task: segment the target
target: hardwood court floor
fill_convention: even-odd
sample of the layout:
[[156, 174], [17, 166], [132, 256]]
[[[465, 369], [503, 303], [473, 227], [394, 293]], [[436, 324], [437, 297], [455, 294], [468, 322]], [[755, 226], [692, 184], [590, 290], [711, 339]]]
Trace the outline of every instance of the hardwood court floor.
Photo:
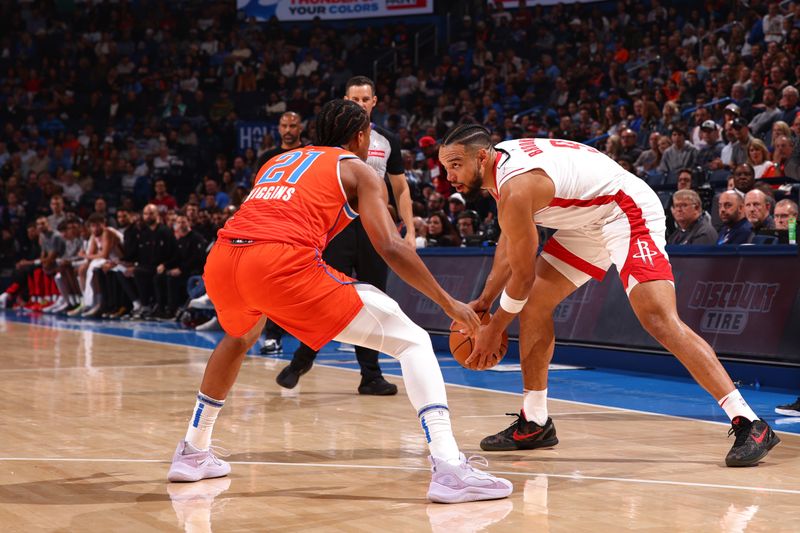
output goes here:
[[[273, 383], [282, 362], [248, 357], [236, 386], [219, 419], [215, 436], [231, 453], [232, 476], [193, 484], [168, 484], [165, 479], [169, 458], [185, 430], [208, 350], [0, 321], [0, 527], [1, 531], [188, 531], [515, 531], [554, 532], [642, 530], [651, 531], [800, 531], [800, 436], [781, 433], [783, 441], [759, 468], [727, 469], [722, 460], [731, 442], [722, 425], [552, 400], [551, 407], [561, 443], [554, 449], [489, 455], [490, 469], [512, 479], [516, 490], [510, 499], [448, 506], [428, 503], [424, 497], [429, 477], [424, 443], [412, 408], [405, 397], [371, 398], [356, 395], [357, 373], [318, 366], [289, 394]], [[519, 400], [494, 392], [450, 386], [448, 390], [457, 437], [465, 453], [479, 453], [478, 440], [510, 423], [501, 413]]]

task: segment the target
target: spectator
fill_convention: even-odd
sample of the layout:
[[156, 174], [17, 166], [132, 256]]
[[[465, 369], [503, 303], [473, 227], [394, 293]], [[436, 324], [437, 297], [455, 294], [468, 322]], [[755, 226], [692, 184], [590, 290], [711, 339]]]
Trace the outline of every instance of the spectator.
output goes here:
[[679, 127], [673, 128], [671, 136], [673, 144], [665, 151], [660, 164], [658, 170], [666, 175], [666, 182], [674, 182], [677, 177], [677, 173], [680, 169], [693, 166], [697, 155], [697, 150], [691, 144], [686, 141], [686, 131]]
[[47, 217], [48, 227], [51, 228], [58, 228], [62, 223], [66, 221], [67, 215], [64, 209], [64, 199], [62, 195], [58, 194], [54, 194], [50, 199], [50, 206], [51, 214]]
[[782, 230], [787, 230], [788, 228], [790, 218], [794, 218], [796, 222], [798, 215], [798, 204], [789, 199], [784, 199], [777, 202], [774, 209], [774, 213], [773, 217], [775, 225], [775, 229]]
[[731, 146], [731, 157], [730, 162], [731, 166], [737, 165], [746, 162], [748, 157], [748, 148], [753, 138], [750, 134], [749, 128], [746, 121], [742, 118], [737, 118], [732, 121], [731, 125], [734, 137], [734, 141]]
[[701, 166], [705, 169], [713, 172], [722, 170], [724, 167], [721, 160], [721, 155], [724, 144], [719, 138], [719, 130], [716, 124], [713, 120], [707, 120], [700, 125], [700, 135], [704, 143], [704, 147], [699, 150], [695, 163]]
[[149, 202], [157, 206], [163, 206], [169, 210], [173, 210], [177, 208], [177, 203], [174, 197], [170, 195], [167, 189], [167, 185], [165, 179], [157, 179], [154, 184], [154, 196]]
[[754, 169], [755, 175], [755, 179], [760, 179], [769, 168], [773, 166], [772, 162], [769, 159], [769, 153], [764, 143], [759, 139], [753, 139], [748, 148], [748, 156], [747, 163]]
[[667, 244], [688, 245], [694, 244], [701, 245], [713, 245], [717, 243], [718, 235], [708, 219], [703, 213], [701, 200], [698, 194], [690, 189], [683, 189], [675, 192], [672, 197], [671, 212], [676, 224], [676, 230], [667, 237]]
[[794, 86], [788, 85], [782, 89], [782, 96], [780, 102], [780, 108], [784, 111], [779, 119], [787, 124], [792, 124], [799, 110], [798, 105], [799, 96], [798, 91]]
[[718, 245], [728, 245], [743, 244], [748, 243], [752, 235], [752, 225], [747, 219], [744, 214], [744, 201], [743, 196], [739, 191], [733, 190], [722, 192], [719, 199], [719, 215], [723, 225], [719, 234], [717, 242]]
[[774, 220], [770, 214], [770, 210], [773, 200], [759, 189], [753, 189], [746, 194], [744, 199], [745, 213], [747, 219], [752, 226], [752, 231], [755, 233], [762, 229], [775, 229], [775, 224]]
[[179, 307], [184, 303], [188, 296], [186, 289], [188, 277], [202, 274], [207, 244], [206, 240], [199, 234], [193, 231], [186, 215], [181, 213], [176, 217], [173, 230], [176, 241], [174, 255], [162, 264], [157, 266], [155, 280], [155, 290], [157, 306], [151, 315], [162, 319], [173, 320]]
[[637, 137], [636, 132], [629, 128], [625, 128], [621, 133], [622, 147], [619, 157], [627, 160], [633, 164], [637, 161], [643, 150], [636, 145]]
[[28, 279], [38, 267], [41, 260], [42, 251], [39, 242], [39, 235], [37, 224], [31, 222], [26, 229], [26, 238], [21, 244], [11, 283], [0, 296], [0, 309], [10, 306], [17, 302], [21, 304], [38, 304], [39, 302], [29, 301], [33, 297], [38, 295], [32, 293]]
[[465, 210], [466, 203], [463, 197], [460, 193], [453, 193], [448, 200], [448, 217], [452, 224], [456, 224], [457, 219], [459, 214]]
[[[657, 132], [651, 132], [648, 138], [648, 142], [649, 148], [641, 153], [634, 163], [634, 167], [638, 175], [642, 176], [656, 169], [660, 163], [663, 152], [661, 148], [660, 139], [663, 137]], [[670, 145], [665, 143], [665, 149]], [[670, 142], [667, 137], [663, 138]]]
[[484, 236], [480, 229], [480, 218], [477, 212], [473, 210], [465, 210], [457, 215], [456, 225], [461, 239], [461, 246], [481, 246], [484, 240]]
[[426, 165], [428, 172], [428, 180], [432, 183], [439, 194], [445, 197], [449, 197], [452, 188], [446, 178], [446, 172], [442, 166], [438, 159], [438, 143], [432, 136], [423, 136], [418, 143], [426, 159]]
[[460, 246], [461, 240], [457, 231], [447, 216], [443, 211], [436, 211], [431, 214], [428, 219], [427, 242], [426, 247], [445, 247]]
[[174, 257], [176, 244], [173, 232], [165, 225], [159, 222], [158, 207], [153, 204], [147, 204], [143, 210], [139, 230], [138, 247], [133, 275], [137, 293], [142, 305], [142, 317], [147, 318], [153, 317], [158, 310], [156, 305], [153, 280], [158, 270], [164, 268], [165, 263]]
[[760, 111], [750, 122], [748, 126], [751, 133], [757, 137], [765, 138], [772, 126], [773, 122], [782, 118], [782, 113], [778, 106], [777, 93], [773, 87], [766, 87], [764, 90], [762, 103], [752, 106]]
[[416, 216], [413, 219], [415, 230], [416, 248], [425, 248], [427, 244], [427, 231], [428, 227], [426, 221], [422, 217]]
[[605, 147], [605, 154], [616, 161], [618, 161], [622, 152], [622, 145], [620, 136], [615, 134], [611, 134], [606, 140]]
[[290, 150], [304, 146], [302, 139], [303, 126], [301, 116], [297, 113], [293, 111], [287, 111], [280, 116], [278, 127], [278, 131], [281, 141], [280, 146], [265, 152], [260, 156], [254, 168], [260, 169], [267, 161], [280, 154]]
[[792, 138], [781, 134], [774, 142], [775, 146], [772, 159], [772, 165], [767, 167], [761, 177], [765, 178], [790, 177], [796, 179], [800, 178], [797, 158], [793, 157], [794, 149], [794, 144]]

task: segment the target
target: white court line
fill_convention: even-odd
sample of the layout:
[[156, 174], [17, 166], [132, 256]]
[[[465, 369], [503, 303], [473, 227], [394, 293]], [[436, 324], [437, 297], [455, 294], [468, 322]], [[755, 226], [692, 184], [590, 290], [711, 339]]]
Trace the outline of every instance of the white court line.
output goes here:
[[[690, 487], [762, 492], [796, 495], [800, 495], [800, 489], [781, 489], [777, 488], [677, 481], [601, 476], [592, 476], [577, 474], [554, 474], [541, 472], [491, 471], [495, 475], [530, 477], [545, 476], [549, 478], [569, 479], [578, 481], [587, 480], [594, 480], [642, 484], [681, 486]], [[389, 465], [369, 465], [322, 463], [281, 462], [259, 461], [229, 461], [230, 464], [241, 465], [292, 467], [329, 468], [375, 470], [430, 471], [428, 467], [395, 466]], [[0, 461], [33, 462], [85, 462], [98, 463], [102, 462], [121, 463], [152, 463], [169, 464], [168, 460], [105, 458], [14, 457], [0, 457]]]
[[198, 365], [206, 366], [206, 361], [188, 361], [184, 363], [173, 363], [142, 365], [108, 365], [86, 366], [43, 367], [33, 368], [7, 369], [0, 369], [0, 373], [29, 372], [49, 372], [67, 370], [85, 370], [90, 369], [95, 371], [102, 370], [130, 369], [153, 368], [178, 367]]
[[[611, 410], [649, 415], [727, 427], [731, 425], [726, 422], [721, 422], [699, 419], [686, 416], [672, 415], [640, 410], [569, 400], [553, 398], [548, 398], [548, 400], [590, 407], [600, 407]], [[169, 346], [209, 351], [213, 349], [183, 345], [176, 343], [146, 339], [141, 339], [94, 331], [91, 333], [116, 338], [120, 338]], [[521, 396], [522, 392], [511, 392], [446, 382], [447, 386], [514, 396]], [[48, 326], [8, 320], [16, 324], [67, 331], [80, 332], [79, 329], [62, 328], [54, 325]], [[320, 363], [314, 364], [319, 367], [335, 369], [348, 372], [360, 372], [359, 368], [353, 369]], [[247, 356], [256, 360], [262, 360], [271, 359], [281, 361], [287, 361], [276, 357], [266, 357], [247, 354]], [[796, 433], [778, 430], [774, 428], [775, 433], [791, 437], [797, 437]], [[188, 361], [187, 364], [195, 364]]]

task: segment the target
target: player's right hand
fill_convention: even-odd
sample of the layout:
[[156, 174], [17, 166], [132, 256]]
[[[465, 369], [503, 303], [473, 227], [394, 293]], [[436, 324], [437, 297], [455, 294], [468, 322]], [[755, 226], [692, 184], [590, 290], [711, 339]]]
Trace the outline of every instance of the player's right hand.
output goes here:
[[470, 301], [467, 305], [471, 308], [477, 313], [488, 311], [490, 306], [485, 304], [479, 298], [474, 300]]
[[474, 309], [469, 305], [454, 299], [450, 310], [446, 310], [449, 317], [455, 322], [462, 326], [462, 333], [472, 337], [476, 334], [480, 325], [480, 321]]

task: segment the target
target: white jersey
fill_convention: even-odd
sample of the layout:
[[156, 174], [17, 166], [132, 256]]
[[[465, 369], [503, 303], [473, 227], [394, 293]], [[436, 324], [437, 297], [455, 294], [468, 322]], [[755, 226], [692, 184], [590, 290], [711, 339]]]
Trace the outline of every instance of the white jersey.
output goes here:
[[541, 169], [550, 177], [555, 186], [555, 196], [549, 205], [533, 214], [537, 224], [555, 229], [577, 229], [598, 227], [638, 209], [647, 213], [648, 217], [664, 217], [664, 211], [657, 196], [644, 181], [628, 172], [606, 155], [591, 147], [572, 141], [558, 139], [527, 138], [499, 143], [495, 147], [498, 153], [495, 172], [498, 195], [502, 197], [502, 187], [514, 177], [534, 169]]

